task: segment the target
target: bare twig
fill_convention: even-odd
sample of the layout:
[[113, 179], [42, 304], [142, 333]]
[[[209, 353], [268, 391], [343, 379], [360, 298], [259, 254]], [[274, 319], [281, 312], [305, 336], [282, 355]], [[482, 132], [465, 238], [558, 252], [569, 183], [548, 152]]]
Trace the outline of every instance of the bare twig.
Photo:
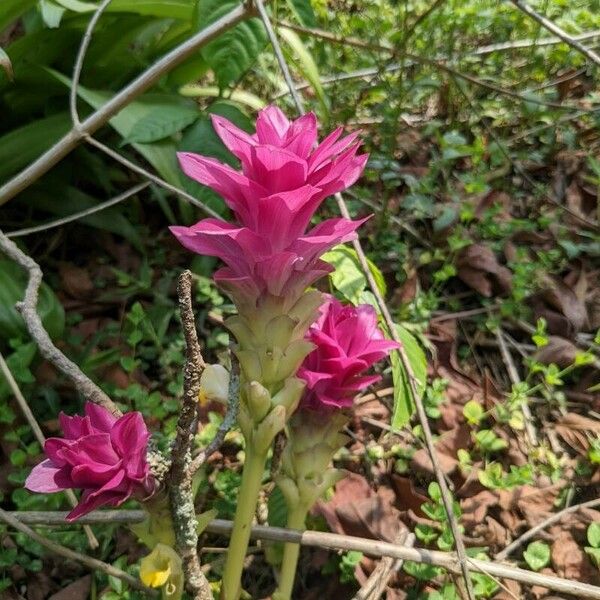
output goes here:
[[[12, 373], [1, 352], [0, 353], [0, 369], [14, 396], [20, 409], [32, 430], [35, 438], [43, 449], [46, 439], [38, 423]], [[95, 549], [100, 546], [95, 536], [90, 527], [86, 525], [84, 529], [90, 548]], [[78, 500], [73, 491], [69, 488], [65, 493], [69, 503], [73, 508], [78, 504]]]
[[80, 128], [81, 124], [77, 108], [78, 90], [80, 78], [84, 60], [92, 37], [93, 32], [101, 16], [112, 0], [103, 0], [96, 10], [89, 22], [86, 28], [75, 62], [69, 98], [69, 105], [72, 122], [74, 127]]
[[201, 568], [197, 548], [198, 538], [192, 481], [193, 475], [191, 468], [191, 454], [194, 436], [193, 427], [197, 420], [198, 397], [200, 389], [200, 377], [205, 364], [200, 350], [192, 304], [192, 275], [190, 271], [185, 271], [180, 275], [178, 285], [179, 307], [186, 345], [186, 361], [184, 369], [184, 395], [173, 448], [169, 487], [171, 511], [175, 533], [177, 550], [182, 559], [187, 588], [194, 600], [212, 600], [212, 595], [209, 584]]
[[28, 537], [54, 553], [67, 559], [78, 562], [93, 570], [99, 570], [110, 576], [116, 577], [126, 582], [133, 588], [144, 591], [150, 597], [158, 597], [158, 592], [142, 584], [141, 581], [118, 568], [94, 558], [81, 554], [61, 545], [49, 540], [32, 529], [22, 522], [15, 514], [0, 509], [0, 519], [5, 523]]
[[173, 193], [199, 208], [207, 214], [216, 218], [220, 218], [220, 215], [215, 211], [187, 192], [171, 184], [144, 168], [134, 163], [123, 156], [116, 151], [90, 136], [86, 135], [85, 141], [98, 149], [132, 171], [137, 173], [159, 186]]
[[[394, 559], [390, 557], [382, 557], [382, 558], [365, 583], [352, 599], [355, 600], [378, 600], [383, 593], [391, 575], [402, 567], [404, 560], [400, 559]], [[413, 547], [415, 540], [414, 534], [409, 534], [405, 531], [402, 531], [395, 540], [396, 544], [409, 548]]]
[[152, 65], [101, 107], [84, 120], [79, 127], [75, 126], [48, 150], [0, 188], [0, 205], [11, 199], [36, 181], [76, 147], [83, 139], [85, 134], [91, 135], [129, 103], [156, 83], [166, 73], [194, 54], [198, 49], [238, 23], [249, 15], [251, 7], [246, 3], [237, 6], [219, 19], [182, 43]]
[[[461, 574], [460, 562], [455, 552], [445, 552], [402, 546], [370, 539], [308, 530], [300, 531], [268, 526], [253, 526], [251, 535], [253, 539], [281, 542], [292, 542], [305, 546], [347, 551], [354, 550], [375, 557], [387, 556], [398, 559], [439, 566], [454, 574]], [[574, 595], [579, 598], [586, 598], [600, 600], [600, 587], [534, 572], [495, 562], [476, 559], [468, 559], [472, 571], [488, 574], [498, 578], [513, 580], [529, 585], [538, 585], [554, 591]], [[49, 526], [91, 523], [123, 523], [142, 522], [148, 515], [142, 510], [105, 510], [92, 512], [83, 516], [75, 523], [65, 523], [66, 512], [44, 512], [32, 511], [7, 513], [12, 517], [24, 523]], [[226, 536], [230, 534], [233, 525], [231, 521], [215, 519], [207, 527], [205, 531]]]
[[231, 429], [235, 423], [239, 406], [240, 397], [239, 380], [239, 370], [236, 359], [232, 359], [232, 367], [229, 384], [227, 412], [212, 441], [194, 457], [190, 465], [190, 470], [193, 476], [206, 461], [222, 444], [226, 435]]
[[522, 0], [510, 0], [517, 8], [526, 14], [537, 22], [543, 27], [554, 34], [564, 42], [585, 56], [594, 63], [600, 66], [600, 56], [593, 51], [582, 44], [576, 39], [568, 34], [556, 24], [537, 12], [525, 2]]
[[515, 550], [534, 537], [541, 531], [550, 526], [560, 521], [566, 516], [587, 508], [593, 508], [600, 505], [600, 497], [586, 502], [565, 508], [558, 512], [551, 515], [530, 529], [494, 556], [496, 560], [504, 560]]
[[42, 355], [72, 381], [77, 390], [88, 400], [104, 407], [116, 416], [120, 416], [121, 412], [108, 396], [90, 379], [82, 372], [80, 368], [63, 354], [53, 343], [44, 327], [36, 309], [38, 299], [39, 289], [42, 282], [42, 272], [39, 266], [33, 259], [22, 252], [4, 233], [0, 230], [0, 250], [20, 266], [27, 271], [29, 278], [23, 301], [17, 304], [17, 309], [22, 315], [30, 335], [37, 344]]
[[[405, 348], [398, 334], [397, 329], [386, 304], [380, 292], [359, 239], [354, 239], [353, 245], [364, 273], [377, 302], [391, 336], [398, 345], [398, 351], [401, 362], [406, 373], [409, 386], [414, 401], [425, 438], [427, 447], [441, 492], [444, 506], [455, 542], [458, 556], [463, 576], [468, 600], [474, 600], [475, 596], [470, 576], [466, 553], [459, 527], [453, 509], [453, 501], [443, 472], [439, 463], [427, 417], [418, 388], [418, 384]], [[267, 13], [261, 0], [254, 0], [273, 47], [281, 69], [299, 113], [304, 115], [304, 110], [300, 97], [295, 93], [293, 80]], [[341, 193], [334, 194], [340, 211], [344, 218], [350, 219], [350, 214]]]
[[[513, 385], [518, 384], [521, 380], [515, 365], [511, 354], [507, 346], [502, 330], [499, 326], [495, 332], [497, 342], [504, 362], [511, 381]], [[523, 414], [527, 435], [531, 444], [537, 447], [538, 443], [537, 434], [533, 422], [533, 417], [526, 398], [521, 404], [521, 410]]]
[[9, 232], [5, 235], [9, 238], [13, 238], [20, 237], [44, 231], [61, 226], [99, 212], [124, 201], [141, 191], [150, 185], [148, 181], [135, 186], [113, 198], [94, 206], [62, 218], [51, 221], [47, 223], [32, 227]]

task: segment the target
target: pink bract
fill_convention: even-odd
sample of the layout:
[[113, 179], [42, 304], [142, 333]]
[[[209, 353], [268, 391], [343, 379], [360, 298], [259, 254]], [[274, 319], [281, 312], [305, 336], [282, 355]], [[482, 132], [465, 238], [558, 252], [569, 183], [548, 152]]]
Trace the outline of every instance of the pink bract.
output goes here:
[[378, 326], [377, 313], [371, 305], [345, 306], [333, 297], [328, 297], [326, 302], [321, 308], [320, 318], [311, 326], [306, 337], [317, 346], [307, 357], [298, 371], [298, 376], [306, 381], [306, 389], [300, 408], [318, 411], [329, 411], [352, 406], [354, 397], [368, 386], [378, 381], [381, 377], [377, 375], [364, 375], [368, 369], [398, 346], [394, 341], [386, 339]]
[[144, 499], [153, 493], [155, 486], [146, 458], [147, 443], [150, 436], [140, 412], [131, 412], [117, 418], [104, 408], [88, 402], [85, 407], [85, 417], [77, 415], [70, 417], [61, 412], [59, 419], [65, 438], [49, 438], [43, 447], [48, 458], [33, 468], [24, 486], [33, 492], [48, 493], [70, 489], [81, 489], [83, 493], [79, 503], [66, 518], [71, 521], [101, 506], [118, 506], [131, 497]]
[[276, 106], [269, 106], [258, 113], [255, 134], [249, 134], [222, 117], [213, 115], [213, 126], [228, 149], [241, 161], [241, 172], [206, 156], [180, 152], [179, 159], [183, 171], [191, 178], [211, 188], [222, 196], [233, 212], [237, 222], [232, 224], [216, 219], [205, 219], [190, 227], [174, 226], [171, 231], [187, 249], [197, 253], [219, 257], [227, 265], [216, 273], [215, 279], [239, 304], [254, 303], [263, 293], [278, 296], [294, 296], [331, 269], [319, 257], [333, 245], [356, 238], [355, 230], [363, 222], [344, 219], [329, 219], [307, 231], [314, 213], [325, 198], [352, 185], [363, 171], [368, 155], [357, 155], [360, 143], [356, 142], [356, 133], [341, 138], [342, 128], [337, 129], [317, 145], [317, 120], [312, 112], [291, 122]]

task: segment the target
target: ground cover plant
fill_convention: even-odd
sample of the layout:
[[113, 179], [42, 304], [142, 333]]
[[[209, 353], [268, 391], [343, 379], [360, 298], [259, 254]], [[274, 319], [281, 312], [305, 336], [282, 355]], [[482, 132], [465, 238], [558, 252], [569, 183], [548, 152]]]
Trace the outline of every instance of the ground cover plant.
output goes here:
[[8, 599], [267, 598], [510, 599], [600, 598], [599, 557], [600, 367], [600, 181], [598, 69], [599, 5], [593, 1], [478, 1], [190, 0], [5, 0], [0, 8], [0, 449], [0, 594]]

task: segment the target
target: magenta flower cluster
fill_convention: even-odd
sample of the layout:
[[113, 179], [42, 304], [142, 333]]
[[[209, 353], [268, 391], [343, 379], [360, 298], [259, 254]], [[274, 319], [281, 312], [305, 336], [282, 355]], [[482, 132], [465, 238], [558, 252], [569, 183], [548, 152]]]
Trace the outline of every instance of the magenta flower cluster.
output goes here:
[[66, 519], [72, 521], [101, 506], [118, 506], [131, 497], [141, 500], [151, 495], [155, 489], [155, 483], [146, 460], [147, 444], [150, 435], [139, 412], [130, 412], [118, 419], [105, 409], [88, 402], [85, 407], [85, 417], [77, 415], [70, 417], [61, 412], [59, 419], [65, 438], [51, 438], [46, 441], [44, 451], [48, 458], [35, 467], [26, 480], [25, 487], [34, 492], [49, 493], [72, 489], [83, 490], [80, 501]]
[[341, 128], [336, 130], [317, 145], [317, 122], [314, 114], [310, 113], [290, 122], [276, 106], [269, 106], [259, 113], [256, 123], [256, 133], [250, 135], [220, 116], [212, 116], [215, 129], [225, 145], [241, 162], [241, 172], [210, 158], [190, 153], [179, 153], [180, 166], [188, 176], [209, 187], [221, 195], [234, 214], [236, 222], [230, 223], [217, 219], [205, 219], [190, 227], [174, 226], [171, 231], [186, 248], [197, 253], [219, 257], [227, 265], [215, 273], [215, 281], [230, 294], [239, 307], [255, 305], [258, 298], [267, 294], [278, 297], [297, 297], [312, 283], [332, 269], [318, 258], [335, 244], [355, 238], [355, 229], [363, 222], [339, 218], [329, 219], [308, 230], [312, 216], [325, 198], [352, 185], [361, 174], [368, 155], [357, 155], [359, 145], [354, 134], [341, 138]]
[[345, 306], [333, 297], [328, 297], [326, 303], [322, 306], [320, 317], [308, 331], [307, 338], [315, 344], [316, 348], [307, 356], [298, 372], [298, 376], [306, 381], [306, 388], [301, 407], [308, 410], [325, 411], [351, 407], [355, 396], [367, 387], [380, 379], [379, 375], [365, 375], [366, 371], [398, 345], [393, 341], [386, 339], [378, 326], [377, 313], [371, 305]]

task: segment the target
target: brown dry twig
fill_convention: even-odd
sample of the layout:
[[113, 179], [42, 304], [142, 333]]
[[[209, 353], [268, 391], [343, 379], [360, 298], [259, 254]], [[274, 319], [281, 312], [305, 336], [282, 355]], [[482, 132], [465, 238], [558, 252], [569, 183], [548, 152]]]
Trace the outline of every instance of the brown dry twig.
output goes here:
[[168, 485], [177, 550], [182, 559], [187, 589], [195, 600], [212, 600], [212, 595], [209, 584], [201, 568], [197, 549], [198, 537], [192, 480], [191, 456], [194, 437], [193, 427], [197, 421], [198, 398], [200, 389], [200, 377], [205, 365], [200, 349], [192, 305], [192, 273], [187, 270], [180, 275], [178, 285], [179, 308], [186, 345], [186, 360], [184, 370], [184, 393], [172, 455], [172, 463]]
[[[376, 557], [386, 556], [398, 559], [439, 566], [454, 574], [461, 574], [460, 562], [455, 552], [445, 552], [402, 546], [386, 542], [364, 538], [309, 530], [301, 531], [269, 526], [252, 526], [251, 538], [279, 542], [293, 542], [304, 546], [346, 551], [353, 550], [362, 552], [366, 555]], [[561, 593], [570, 594], [582, 599], [600, 600], [600, 587], [558, 577], [530, 571], [502, 563], [468, 558], [469, 564], [473, 571], [490, 575], [497, 578], [517, 581], [527, 585], [537, 585]], [[92, 512], [81, 517], [76, 524], [93, 523], [127, 523], [142, 522], [147, 516], [143, 510], [104, 510]], [[12, 517], [24, 523], [43, 525], [65, 525], [66, 512], [44, 511], [9, 512]], [[233, 525], [231, 521], [214, 519], [204, 531], [225, 536], [230, 535]]]
[[28, 332], [36, 343], [42, 355], [60, 371], [70, 379], [76, 388], [86, 399], [108, 409], [114, 416], [121, 416], [121, 412], [105, 392], [83, 373], [79, 367], [62, 353], [54, 344], [44, 327], [36, 309], [43, 275], [40, 267], [35, 261], [20, 250], [4, 233], [0, 230], [0, 250], [25, 270], [28, 274], [28, 281], [23, 301], [19, 302], [16, 307], [24, 319]]
[[92, 570], [99, 570], [110, 576], [116, 577], [126, 582], [133, 588], [144, 591], [148, 596], [153, 598], [159, 595], [157, 591], [147, 587], [141, 583], [141, 581], [118, 568], [94, 558], [81, 554], [61, 545], [49, 540], [32, 529], [24, 523], [13, 513], [0, 509], [0, 520], [28, 537], [54, 553], [67, 559], [78, 562], [88, 567]]

